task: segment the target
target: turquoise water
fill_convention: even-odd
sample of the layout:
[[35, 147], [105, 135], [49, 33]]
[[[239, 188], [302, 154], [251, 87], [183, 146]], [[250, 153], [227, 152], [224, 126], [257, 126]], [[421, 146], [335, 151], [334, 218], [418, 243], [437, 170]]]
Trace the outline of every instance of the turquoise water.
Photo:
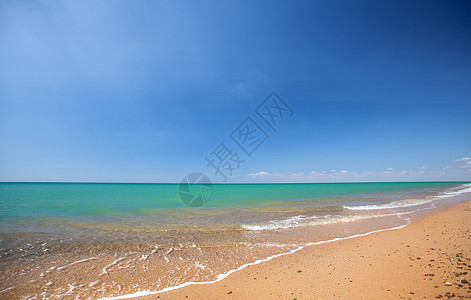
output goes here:
[[[86, 183], [0, 183], [0, 233], [30, 232], [48, 234], [52, 233], [67, 236], [82, 236], [87, 232], [91, 237], [111, 235], [105, 231], [111, 228], [122, 230], [135, 230], [135, 225], [154, 230], [166, 230], [171, 226], [181, 228], [201, 229], [205, 226], [218, 226], [217, 229], [274, 230], [298, 226], [313, 226], [311, 218], [336, 218], [342, 223], [345, 217], [368, 213], [381, 213], [387, 208], [401, 211], [431, 204], [432, 198], [469, 189], [468, 184], [461, 182], [400, 182], [396, 183], [340, 183], [278, 184], [212, 184], [212, 196], [205, 206], [197, 207], [188, 207], [179, 197], [179, 184]], [[199, 193], [198, 186], [192, 186], [192, 191]]]
[[[157, 212], [184, 209], [188, 211], [187, 207], [180, 199], [178, 193], [178, 184], [85, 183], [0, 183], [0, 219], [46, 217], [59, 217], [92, 216], [102, 215]], [[313, 205], [357, 205], [385, 203], [399, 199], [403, 196], [409, 197], [421, 197], [437, 193], [447, 188], [459, 186], [463, 182], [409, 182], [407, 183], [353, 183], [299, 184], [217, 184], [213, 185], [213, 194], [210, 200], [205, 206], [191, 209], [195, 211], [214, 208], [227, 209], [244, 207], [246, 208]]]
[[[194, 234], [188, 231], [229, 230], [240, 230], [251, 231], [270, 230], [275, 231], [290, 228], [316, 226], [328, 222], [347, 223], [356, 218], [373, 218], [378, 215], [383, 215], [385, 210], [400, 215], [404, 213], [433, 206], [433, 200], [442, 196], [450, 195], [471, 189], [470, 185], [462, 182], [404, 182], [400, 183], [349, 183], [295, 184], [212, 184], [212, 196], [205, 206], [197, 207], [188, 207], [179, 197], [179, 184], [75, 183], [0, 183], [0, 234], [28, 233], [59, 236], [81, 240], [102, 239], [141, 239], [146, 233], [134, 234], [135, 230], [157, 232], [160, 238], [168, 243], [186, 241], [191, 241]], [[187, 231], [186, 235], [176, 238], [169, 234], [167, 230]], [[195, 194], [199, 193], [198, 184], [190, 187]], [[120, 235], [111, 232], [119, 231]], [[155, 236], [150, 234], [149, 239]]]

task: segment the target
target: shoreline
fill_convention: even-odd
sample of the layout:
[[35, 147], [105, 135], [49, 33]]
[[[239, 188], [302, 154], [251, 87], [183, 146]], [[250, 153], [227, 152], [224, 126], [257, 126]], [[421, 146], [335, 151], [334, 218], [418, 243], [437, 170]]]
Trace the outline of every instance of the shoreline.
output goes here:
[[194, 285], [200, 285], [211, 284], [219, 282], [223, 280], [232, 274], [241, 271], [246, 268], [252, 266], [258, 265], [263, 263], [268, 262], [279, 257], [294, 254], [299, 251], [307, 247], [317, 245], [332, 243], [340, 241], [362, 237], [377, 233], [394, 230], [398, 230], [407, 227], [410, 223], [406, 224], [395, 227], [383, 229], [376, 230], [364, 233], [352, 235], [351, 236], [334, 238], [329, 240], [324, 240], [317, 242], [312, 242], [287, 252], [282, 253], [273, 255], [266, 258], [257, 260], [254, 262], [245, 264], [235, 269], [233, 269], [226, 273], [217, 275], [218, 278], [212, 281], [194, 282], [186, 282], [180, 285], [176, 286], [167, 287], [161, 290], [157, 291], [140, 291], [133, 294], [123, 295], [120, 296], [104, 297], [98, 299], [103, 300], [107, 300], [130, 299], [141, 297], [153, 296], [159, 294], [177, 290]]
[[[400, 232], [424, 218], [447, 211], [457, 203], [471, 200], [471, 193], [466, 193], [452, 196], [448, 193], [432, 202], [430, 206], [424, 207], [420, 205], [412, 211], [395, 212], [390, 218], [387, 212], [378, 215], [379, 219], [368, 217], [366, 221], [354, 222], [342, 222], [324, 226], [321, 232], [305, 228], [283, 232], [286, 238], [305, 242], [291, 244], [284, 239], [284, 244], [262, 244], [240, 243], [233, 245], [218, 244], [212, 245], [190, 244], [166, 245], [153, 243], [129, 244], [84, 244], [71, 242], [55, 244], [49, 241], [41, 241], [37, 246], [31, 246], [18, 256], [2, 256], [2, 265], [7, 271], [1, 281], [0, 298], [5, 297], [11, 298], [32, 297], [42, 291], [41, 296], [65, 298], [80, 296], [97, 299], [151, 299], [160, 298], [171, 299], [187, 297], [198, 299], [213, 298], [214, 290], [220, 290], [220, 285], [234, 282], [234, 290], [243, 291], [240, 287], [240, 276], [254, 269], [263, 273], [266, 281], [274, 272], [265, 270], [279, 265], [279, 261], [287, 262], [303, 273], [300, 263], [304, 265], [303, 253], [308, 252], [315, 256], [325, 253], [335, 253], [344, 251], [343, 247], [334, 246], [344, 244], [389, 232]], [[280, 277], [277, 283], [262, 282], [269, 291], [276, 289], [280, 282], [287, 282], [286, 278]], [[255, 295], [247, 292], [238, 298], [272, 298], [268, 294]], [[313, 264], [307, 267], [308, 272], [329, 272]], [[291, 298], [283, 288], [278, 292], [281, 298]], [[289, 273], [281, 264], [275, 273]], [[257, 231], [248, 231], [246, 234], [262, 238]], [[313, 292], [311, 287], [295, 287], [307, 292]], [[250, 288], [258, 290], [260, 282]], [[329, 287], [330, 283], [323, 282], [319, 285]], [[250, 286], [255, 282], [247, 282], [242, 286]], [[326, 259], [326, 265], [331, 264], [332, 259]], [[232, 295], [234, 291], [228, 291], [228, 295]], [[292, 261], [300, 257], [300, 261]], [[319, 282], [315, 282], [314, 286], [318, 286]], [[357, 257], [350, 257], [349, 261]], [[297, 299], [304, 298], [298, 295]], [[211, 274], [205, 278], [205, 274]]]
[[[293, 251], [246, 265], [212, 282], [187, 283], [183, 286], [173, 287], [146, 295], [144, 290], [133, 295], [141, 299], [173, 299], [186, 298], [190, 299], [251, 298], [285, 298], [308, 299], [313, 297], [322, 299], [333, 298], [365, 298], [372, 297], [416, 299], [426, 297], [452, 297], [471, 298], [471, 275], [471, 213], [471, 196], [466, 196], [466, 201], [442, 209], [420, 218], [407, 225], [367, 233], [358, 235], [310, 244]], [[129, 299], [131, 295], [122, 295], [119, 299]], [[384, 274], [384, 270], [390, 270], [389, 274]], [[447, 232], [448, 239], [442, 237]], [[379, 280], [382, 284], [372, 284]], [[397, 277], [406, 275], [407, 279]], [[454, 265], [458, 262], [466, 265]]]

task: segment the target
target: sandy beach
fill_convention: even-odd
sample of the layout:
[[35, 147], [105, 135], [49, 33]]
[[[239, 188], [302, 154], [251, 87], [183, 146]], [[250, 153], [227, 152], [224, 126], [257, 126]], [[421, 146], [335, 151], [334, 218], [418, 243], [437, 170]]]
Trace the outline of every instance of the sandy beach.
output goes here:
[[[291, 218], [289, 224], [284, 220], [266, 223], [256, 226], [284, 225], [297, 225], [297, 227], [272, 230], [222, 229], [185, 231], [177, 228], [170, 231], [145, 231], [158, 228], [120, 225], [117, 229], [107, 224], [97, 224], [99, 230], [87, 223], [73, 223], [84, 237], [91, 237], [90, 232], [96, 233], [95, 239], [87, 241], [72, 231], [66, 231], [57, 237], [37, 234], [5, 235], [2, 241], [5, 248], [0, 254], [0, 299], [125, 299], [132, 298], [153, 299], [257, 299], [376, 299], [380, 297], [390, 299], [408, 299], [454, 297], [471, 298], [471, 275], [471, 206], [470, 195], [465, 184], [457, 190], [446, 190], [432, 199], [406, 200], [387, 203], [382, 206], [359, 206], [362, 210], [352, 210], [345, 207], [335, 219], [329, 215]], [[178, 243], [191, 233], [204, 243]], [[174, 243], [155, 243], [166, 236], [173, 237]], [[307, 223], [322, 221], [336, 221], [331, 223]], [[67, 237], [65, 233], [70, 234], [70, 240], [58, 240]], [[412, 198], [408, 190], [407, 197]]]
[[192, 285], [176, 290], [149, 296], [144, 299], [328, 299], [396, 299], [471, 298], [471, 220], [471, 200], [453, 206], [420, 219], [405, 228], [380, 232], [360, 237], [318, 245], [309, 246], [293, 254], [276, 258], [270, 261], [248, 267], [214, 284]]

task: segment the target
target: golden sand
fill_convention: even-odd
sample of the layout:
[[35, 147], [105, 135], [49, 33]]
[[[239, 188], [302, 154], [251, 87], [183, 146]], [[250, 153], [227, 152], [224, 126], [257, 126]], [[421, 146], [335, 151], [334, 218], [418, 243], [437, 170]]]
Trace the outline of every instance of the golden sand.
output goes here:
[[471, 298], [471, 221], [471, 200], [425, 217], [402, 229], [380, 232], [357, 238], [307, 247], [291, 255], [283, 256], [261, 264], [250, 266], [229, 276], [223, 280], [212, 284], [194, 285], [172, 291], [145, 297], [141, 299], [372, 299], [400, 299]]

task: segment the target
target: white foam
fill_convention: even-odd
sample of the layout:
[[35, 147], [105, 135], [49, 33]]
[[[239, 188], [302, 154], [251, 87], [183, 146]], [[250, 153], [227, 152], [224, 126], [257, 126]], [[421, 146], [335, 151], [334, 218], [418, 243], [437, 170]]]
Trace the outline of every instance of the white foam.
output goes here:
[[93, 287], [94, 286], [101, 281], [99, 280], [92, 282], [88, 284], [89, 287]]
[[195, 263], [195, 267], [198, 268], [202, 269], [203, 270], [207, 269], [207, 267], [201, 263], [197, 261]]
[[168, 287], [158, 291], [142, 290], [131, 294], [127, 294], [118, 296], [100, 298], [100, 300], [126, 299], [146, 296], [153, 295], [169, 291], [176, 290], [188, 286], [192, 285], [196, 285], [209, 284], [221, 281], [231, 274], [241, 270], [249, 266], [259, 264], [263, 262], [269, 261], [275, 258], [295, 253], [307, 246], [316, 245], [338, 241], [345, 240], [357, 237], [366, 236], [375, 233], [385, 231], [400, 229], [405, 227], [411, 223], [408, 220], [407, 224], [390, 228], [371, 231], [366, 233], [358, 234], [355, 235], [316, 242], [311, 242], [305, 245], [283, 253], [273, 255], [266, 258], [257, 260], [254, 262], [245, 264], [235, 269], [230, 270], [225, 273], [217, 275], [216, 279], [211, 281], [195, 282], [186, 282], [176, 286]]
[[325, 216], [312, 216], [308, 217], [304, 216], [297, 216], [282, 220], [275, 221], [271, 221], [265, 224], [245, 224], [241, 225], [242, 228], [253, 231], [274, 230], [296, 228], [300, 227], [324, 225], [342, 223], [346, 223], [374, 218], [377, 218], [393, 216], [397, 216], [414, 213], [419, 211], [436, 208], [432, 201], [428, 201], [420, 204], [428, 203], [432, 204], [427, 207], [405, 212], [394, 212], [379, 214], [350, 215], [344, 216], [333, 216], [329, 215]]
[[408, 200], [395, 201], [390, 203], [374, 205], [354, 206], [344, 206], [345, 209], [352, 210], [372, 210], [391, 209], [402, 208], [421, 205], [425, 204], [430, 203], [433, 201], [429, 199], [417, 200], [419, 199], [406, 199]]
[[466, 193], [470, 193], [471, 191], [471, 184], [463, 184], [457, 188], [448, 190], [441, 195], [438, 195], [437, 198], [445, 198], [460, 195]]
[[373, 210], [392, 209], [403, 208], [431, 203], [433, 202], [433, 200], [451, 197], [471, 192], [471, 184], [464, 184], [457, 187], [452, 188], [446, 191], [439, 195], [434, 196], [433, 198], [425, 199], [408, 199], [404, 200], [396, 201], [390, 203], [374, 205], [354, 206], [344, 206], [345, 209], [352, 210]]
[[241, 242], [238, 244], [243, 245], [250, 247], [255, 247], [253, 246], [262, 247], [279, 247], [277, 248], [286, 247], [296, 247], [300, 245], [298, 244], [290, 244], [272, 243], [267, 243], [269, 242], [263, 243], [257, 243], [245, 242]]
[[107, 275], [109, 274], [107, 268], [108, 268], [115, 265], [116, 264], [122, 260], [126, 258], [124, 257], [120, 257], [122, 258], [117, 259], [103, 268], [101, 273], [98, 275]]
[[11, 286], [13, 287], [6, 288], [2, 290], [0, 290], [0, 293], [2, 293], [9, 290], [13, 289], [17, 286]]
[[257, 231], [268, 230], [288, 229], [302, 227], [311, 226], [326, 225], [340, 223], [347, 223], [362, 220], [373, 218], [377, 218], [391, 216], [397, 216], [403, 213], [389, 213], [387, 214], [356, 215], [342, 216], [332, 216], [328, 215], [322, 217], [316, 216], [300, 218], [296, 220], [292, 218], [276, 221], [271, 221], [267, 224], [256, 224], [250, 225], [246, 224], [240, 226], [247, 230]]
[[[92, 260], [99, 259], [96, 257], [93, 257], [89, 258], [76, 261], [61, 267], [58, 267], [57, 270], [61, 270], [73, 265], [84, 262]], [[50, 269], [52, 269], [51, 267]]]
[[257, 231], [268, 230], [286, 229], [293, 228], [309, 226], [322, 225], [332, 224], [337, 223], [345, 223], [377, 216], [351, 216], [333, 217], [329, 215], [322, 217], [315, 216], [309, 217], [303, 217], [299, 216], [277, 221], [271, 221], [265, 224], [244, 224], [240, 226], [247, 230]]

